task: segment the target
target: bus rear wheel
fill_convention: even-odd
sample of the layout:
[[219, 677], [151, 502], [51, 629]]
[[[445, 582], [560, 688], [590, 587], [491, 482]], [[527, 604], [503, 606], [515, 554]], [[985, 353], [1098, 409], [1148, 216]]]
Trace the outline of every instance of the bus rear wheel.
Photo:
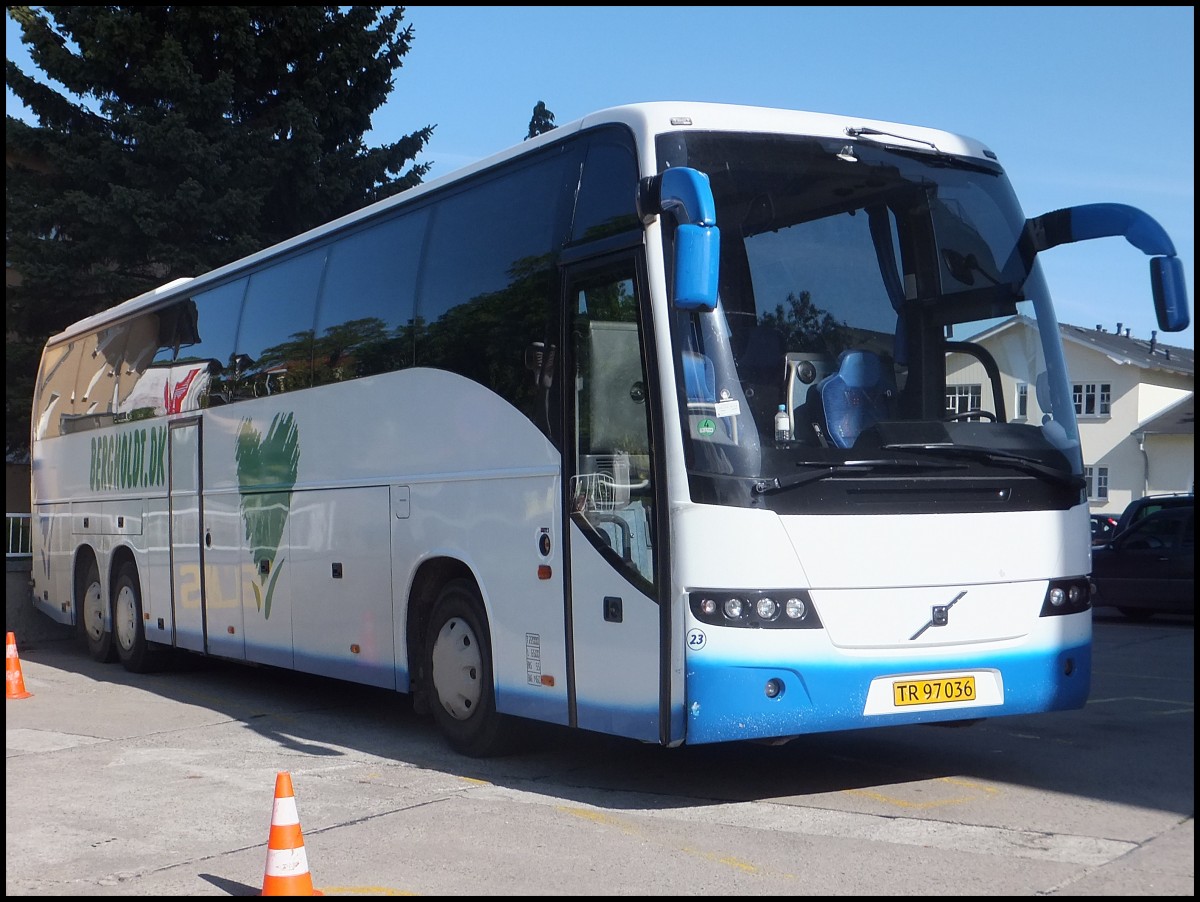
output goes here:
[[106, 663], [117, 660], [106, 596], [100, 577], [98, 565], [92, 559], [83, 572], [77, 586], [77, 623], [92, 657], [97, 662]]
[[516, 727], [512, 718], [498, 713], [496, 709], [489, 632], [481, 598], [473, 582], [461, 578], [445, 584], [434, 605], [425, 644], [425, 672], [429, 681], [429, 700], [434, 719], [452, 749], [464, 755], [479, 758], [498, 756], [513, 750]]
[[161, 665], [161, 650], [146, 639], [138, 574], [135, 564], [127, 561], [120, 566], [114, 588], [113, 615], [113, 632], [117, 655], [126, 669], [134, 673], [145, 673], [158, 669]]

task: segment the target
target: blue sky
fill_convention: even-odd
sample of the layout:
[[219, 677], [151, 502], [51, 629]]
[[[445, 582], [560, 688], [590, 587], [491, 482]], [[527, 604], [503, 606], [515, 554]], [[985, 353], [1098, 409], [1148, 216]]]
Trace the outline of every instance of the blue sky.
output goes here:
[[[1194, 316], [1194, 7], [757, 7], [735, 6], [649, 7], [466, 7], [408, 6], [405, 16], [415, 35], [387, 104], [376, 114], [370, 144], [392, 141], [427, 124], [437, 126], [421, 161], [433, 161], [432, 179], [523, 140], [535, 102], [544, 101], [560, 125], [607, 106], [646, 100], [705, 100], [828, 112], [946, 129], [980, 139], [999, 155], [1029, 216], [1076, 204], [1110, 202], [1140, 207], [1164, 225], [1183, 262]], [[1150, 299], [1148, 258], [1121, 239], [1111, 238], [1052, 249], [1042, 259], [1063, 322], [1086, 327], [1122, 323], [1141, 339], [1157, 328]], [[7, 57], [30, 69], [12, 21], [7, 20]], [[1194, 329], [1158, 336], [1165, 343], [1194, 348]]]

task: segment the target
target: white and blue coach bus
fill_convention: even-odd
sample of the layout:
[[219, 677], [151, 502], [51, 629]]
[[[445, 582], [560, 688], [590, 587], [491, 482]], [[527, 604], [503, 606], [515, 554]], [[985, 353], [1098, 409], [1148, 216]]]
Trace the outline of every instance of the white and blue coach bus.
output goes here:
[[147, 671], [171, 649], [313, 673], [408, 693], [461, 754], [502, 753], [531, 719], [670, 746], [1073, 709], [1086, 703], [1091, 675], [1090, 538], [1077, 417], [1055, 315], [1037, 255], [1063, 242], [1121, 235], [1148, 257], [1159, 328], [1177, 332], [1189, 323], [1183, 268], [1166, 233], [1139, 209], [1094, 204], [1027, 219], [995, 154], [979, 142], [940, 130], [833, 115], [699, 103], [647, 103], [604, 110], [226, 266], [136, 297], [53, 336], [43, 352], [32, 423], [34, 597], [38, 609], [79, 630], [94, 658]]

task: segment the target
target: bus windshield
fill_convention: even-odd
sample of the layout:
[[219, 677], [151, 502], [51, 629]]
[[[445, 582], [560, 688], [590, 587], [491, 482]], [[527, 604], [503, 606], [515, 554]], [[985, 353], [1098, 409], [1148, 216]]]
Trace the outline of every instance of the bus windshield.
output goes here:
[[688, 132], [659, 138], [659, 168], [687, 165], [709, 175], [721, 234], [719, 299], [714, 309], [677, 311], [674, 322], [682, 416], [692, 493], [696, 500], [788, 510], [828, 495], [830, 481], [1002, 478], [1036, 486], [1028, 496], [1030, 505], [1060, 507], [1077, 503], [1081, 462], [1075, 413], [1049, 295], [1034, 254], [1020, 245], [1026, 219], [999, 164], [877, 142], [777, 135]]

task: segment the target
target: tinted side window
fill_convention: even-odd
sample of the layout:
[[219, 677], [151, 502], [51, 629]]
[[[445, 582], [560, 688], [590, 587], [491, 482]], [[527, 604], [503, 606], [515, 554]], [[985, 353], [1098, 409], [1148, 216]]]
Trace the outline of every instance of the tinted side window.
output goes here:
[[136, 317], [125, 326], [128, 332], [121, 363], [117, 376], [117, 403], [115, 408], [117, 421], [141, 419], [166, 413], [165, 380], [161, 380], [161, 371], [152, 368], [152, 363], [160, 351], [163, 340], [159, 312], [149, 312]]
[[475, 183], [469, 190], [444, 198], [436, 208], [418, 292], [416, 358], [417, 365], [451, 370], [491, 388], [535, 420], [536, 379], [525, 367], [526, 351], [533, 343], [547, 339], [547, 317], [557, 293], [555, 253], [565, 239], [566, 219], [574, 188], [562, 151], [515, 171]]
[[180, 341], [173, 363], [177, 367], [192, 365], [187, 369], [200, 369], [205, 391], [199, 398], [200, 406], [224, 403], [232, 398], [232, 366], [235, 342], [242, 303], [248, 279], [243, 278], [198, 294], [192, 301], [184, 302], [195, 315], [189, 331]]
[[583, 175], [577, 198], [571, 237], [573, 242], [585, 241], [640, 228], [636, 207], [636, 196], [638, 177], [636, 158], [631, 137], [623, 130], [610, 130], [592, 135], [589, 141]]
[[[198, 313], [195, 299], [187, 298], [138, 317], [134, 322], [126, 348], [119, 392], [118, 420], [131, 420], [195, 410], [207, 403], [212, 375], [221, 369], [218, 362], [198, 359], [189, 353], [197, 344]], [[226, 313], [236, 317], [239, 307], [230, 303]], [[240, 305], [241, 287], [232, 292]], [[228, 347], [232, 348], [232, 332], [227, 337]]]
[[36, 440], [58, 436], [62, 431], [62, 417], [71, 410], [72, 402], [71, 398], [75, 373], [78, 369], [80, 344], [76, 341], [47, 349], [43, 355], [34, 409]]
[[237, 338], [232, 390], [234, 399], [240, 400], [304, 388], [311, 386], [313, 335], [316, 301], [328, 249], [320, 248], [250, 275]]
[[314, 384], [323, 384], [401, 369], [413, 365], [415, 292], [419, 260], [429, 216], [426, 209], [376, 225], [338, 240], [331, 248], [317, 314], [314, 348]]
[[70, 358], [62, 372], [62, 385], [68, 389], [64, 405], [59, 405], [58, 426], [63, 434], [108, 426], [115, 422], [119, 393], [118, 376], [121, 370], [123, 356], [130, 333], [130, 322], [112, 325], [84, 336], [72, 344]]

